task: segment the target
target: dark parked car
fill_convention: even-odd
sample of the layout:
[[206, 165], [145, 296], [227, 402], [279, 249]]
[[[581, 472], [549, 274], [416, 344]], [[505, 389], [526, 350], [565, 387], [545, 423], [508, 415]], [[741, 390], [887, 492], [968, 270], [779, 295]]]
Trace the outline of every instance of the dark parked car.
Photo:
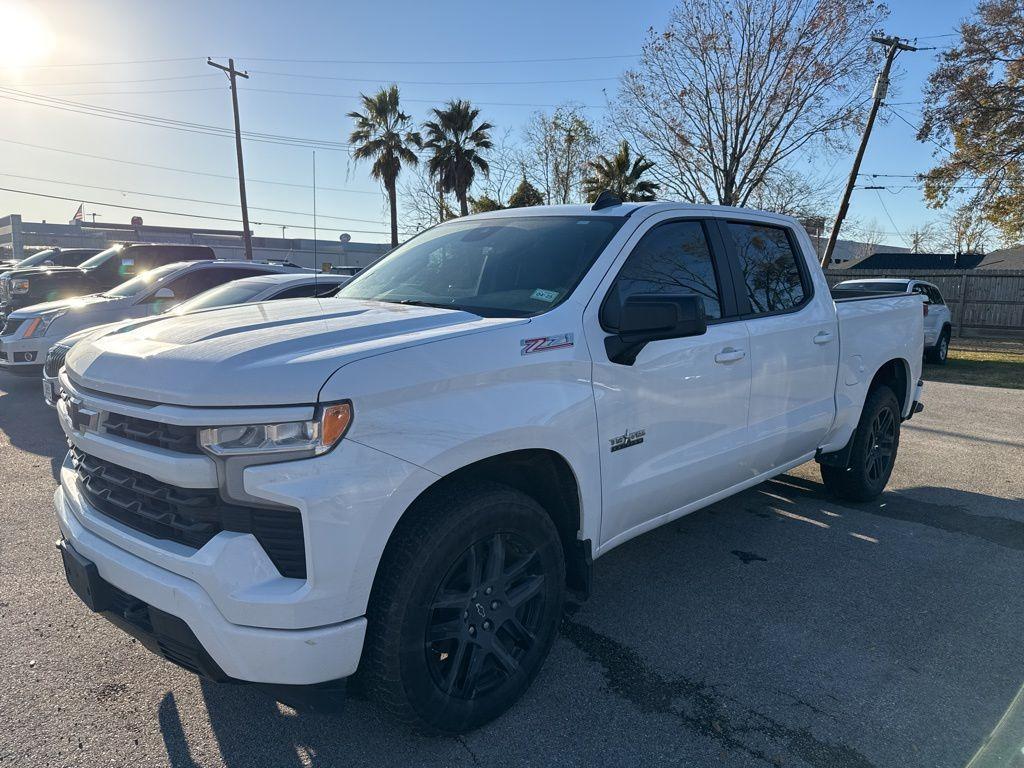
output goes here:
[[106, 291], [133, 277], [156, 267], [181, 261], [213, 260], [217, 256], [209, 246], [168, 244], [140, 244], [130, 243], [113, 246], [84, 261], [77, 267], [47, 266], [14, 269], [0, 276], [0, 316], [5, 317], [15, 310], [41, 303]]
[[58, 248], [54, 247], [41, 250], [30, 256], [17, 260], [6, 260], [0, 261], [0, 273], [16, 269], [24, 269], [32, 267], [76, 267], [86, 260], [99, 253], [103, 249], [87, 248]]

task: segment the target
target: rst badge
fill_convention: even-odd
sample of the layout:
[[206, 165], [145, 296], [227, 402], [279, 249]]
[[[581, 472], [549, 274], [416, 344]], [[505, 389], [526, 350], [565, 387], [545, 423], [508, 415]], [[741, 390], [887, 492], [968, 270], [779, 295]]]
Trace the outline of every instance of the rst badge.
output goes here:
[[645, 430], [637, 430], [632, 432], [626, 431], [621, 435], [610, 438], [610, 451], [614, 452], [643, 443], [646, 434]]
[[526, 339], [521, 340], [521, 354], [526, 355], [540, 352], [573, 347], [574, 345], [574, 337], [572, 333], [559, 334], [561, 335]]

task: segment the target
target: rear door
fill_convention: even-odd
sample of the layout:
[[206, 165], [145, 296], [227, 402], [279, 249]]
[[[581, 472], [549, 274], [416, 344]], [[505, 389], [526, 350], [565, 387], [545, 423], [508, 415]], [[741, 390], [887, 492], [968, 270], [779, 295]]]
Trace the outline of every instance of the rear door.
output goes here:
[[[603, 503], [601, 545], [615, 544], [665, 521], [688, 505], [741, 481], [750, 379], [750, 363], [747, 331], [738, 317], [730, 277], [715, 227], [704, 220], [667, 213], [650, 217], [629, 240], [584, 313], [587, 341], [593, 360], [593, 381], [599, 430]], [[615, 363], [608, 358], [604, 340], [611, 334], [601, 326], [601, 304], [633, 294], [684, 293], [702, 295], [709, 325], [705, 335], [649, 342], [631, 364]]]
[[739, 302], [747, 330], [751, 352], [751, 386], [748, 423], [749, 455], [748, 471], [754, 477], [814, 452], [832, 424], [835, 412], [834, 396], [839, 353], [839, 341], [835, 305], [822, 280], [818, 295], [796, 233], [787, 227], [747, 220], [721, 220], [719, 224], [723, 240], [730, 253]]

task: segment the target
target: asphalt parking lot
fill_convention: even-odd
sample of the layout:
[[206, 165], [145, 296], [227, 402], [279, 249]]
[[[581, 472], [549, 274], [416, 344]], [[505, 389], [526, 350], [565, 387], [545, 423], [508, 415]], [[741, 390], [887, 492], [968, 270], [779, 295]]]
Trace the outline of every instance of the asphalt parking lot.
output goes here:
[[906, 426], [890, 490], [875, 504], [841, 505], [826, 499], [812, 464], [628, 543], [598, 562], [592, 601], [566, 619], [549, 661], [527, 696], [500, 720], [463, 738], [424, 737], [394, 723], [356, 695], [336, 715], [296, 712], [251, 689], [205, 683], [146, 652], [138, 644], [86, 610], [65, 585], [50, 502], [65, 444], [53, 414], [42, 403], [38, 381], [0, 374], [0, 764], [23, 766], [409, 766], [640, 765], [813, 766], [820, 768], [911, 766], [1024, 765], [1024, 390], [929, 383], [925, 411]]

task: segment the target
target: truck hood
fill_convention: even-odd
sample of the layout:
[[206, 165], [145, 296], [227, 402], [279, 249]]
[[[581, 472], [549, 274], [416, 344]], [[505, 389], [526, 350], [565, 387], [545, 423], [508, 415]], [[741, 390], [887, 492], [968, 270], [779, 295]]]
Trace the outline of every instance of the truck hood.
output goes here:
[[92, 309], [106, 309], [113, 308], [119, 304], [130, 302], [130, 298], [118, 297], [109, 297], [98, 294], [93, 294], [73, 298], [35, 304], [30, 307], [12, 312], [11, 317], [18, 319], [33, 317], [51, 312], [62, 311], [79, 312], [83, 314], [87, 313]]
[[57, 278], [65, 278], [69, 275], [80, 277], [84, 276], [85, 272], [77, 267], [43, 266], [37, 267], [30, 267], [22, 269], [15, 269], [4, 272], [4, 277], [17, 278], [38, 278], [46, 276], [53, 276]]
[[195, 406], [266, 406], [316, 403], [321, 387], [338, 368], [352, 361], [417, 344], [527, 322], [524, 318], [485, 318], [463, 311], [349, 299], [309, 299], [241, 305], [128, 325], [76, 344], [66, 359], [67, 374], [78, 385], [115, 395], [162, 403]]

